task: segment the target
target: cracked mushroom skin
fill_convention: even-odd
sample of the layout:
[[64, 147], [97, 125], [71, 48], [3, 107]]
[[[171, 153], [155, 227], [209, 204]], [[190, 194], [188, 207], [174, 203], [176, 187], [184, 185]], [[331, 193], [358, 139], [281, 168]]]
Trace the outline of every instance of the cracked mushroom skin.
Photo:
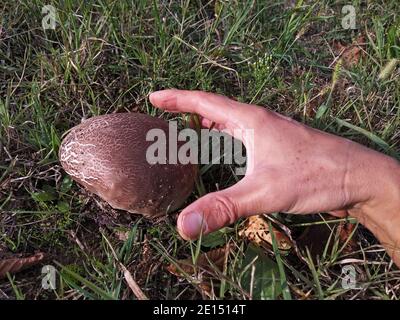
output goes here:
[[[143, 215], [147, 217], [155, 217], [177, 210], [192, 192], [197, 172], [197, 164], [149, 164], [146, 158], [146, 150], [154, 141], [146, 141], [146, 135], [149, 130], [157, 128], [163, 130], [168, 142], [168, 122], [161, 119], [138, 113], [120, 113], [93, 117], [71, 129], [60, 146], [59, 156], [62, 167], [77, 182], [110, 204], [113, 208]], [[168, 147], [166, 152], [168, 156]]]

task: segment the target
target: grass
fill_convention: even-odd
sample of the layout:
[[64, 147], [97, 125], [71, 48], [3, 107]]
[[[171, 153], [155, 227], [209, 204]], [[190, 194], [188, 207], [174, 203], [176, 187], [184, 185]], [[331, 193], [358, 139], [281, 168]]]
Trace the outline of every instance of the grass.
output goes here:
[[[400, 82], [398, 69], [386, 67], [391, 60], [400, 58], [400, 21], [397, 1], [355, 1], [357, 30], [344, 30], [341, 25], [341, 8], [347, 1], [187, 1], [100, 0], [26, 1], [3, 0], [0, 7], [0, 256], [45, 251], [48, 263], [57, 267], [57, 290], [48, 291], [41, 288], [41, 270], [39, 266], [0, 281], [0, 299], [96, 299], [133, 299], [113, 252], [117, 253], [119, 261], [127, 267], [148, 298], [163, 299], [204, 298], [195, 279], [179, 279], [165, 270], [164, 266], [172, 261], [192, 256], [195, 260], [200, 252], [230, 242], [234, 248], [224, 272], [214, 275], [215, 280], [223, 279], [222, 288], [214, 290], [213, 298], [238, 299], [248, 298], [252, 290], [243, 282], [245, 270], [252, 270], [251, 265], [245, 265], [247, 243], [236, 234], [241, 222], [198, 243], [184, 243], [175, 230], [176, 214], [153, 222], [113, 210], [72, 182], [60, 168], [57, 153], [64, 132], [88, 117], [113, 112], [143, 112], [168, 119], [172, 115], [162, 114], [151, 106], [147, 97], [154, 90], [171, 87], [212, 91], [233, 97], [240, 101], [262, 105], [315, 127], [346, 137], [396, 157], [400, 155]], [[301, 258], [292, 252], [287, 255], [278, 254], [274, 246], [258, 266], [278, 267], [277, 282], [284, 286], [277, 298], [310, 299], [398, 299], [400, 274], [368, 231], [358, 225], [350, 237], [357, 243], [351, 253], [343, 250], [335, 232], [340, 223], [329, 223], [329, 237], [319, 260], [304, 252]], [[207, 192], [228, 187], [239, 179], [230, 166], [209, 166], [201, 170], [203, 186]], [[349, 44], [360, 35], [365, 37], [360, 60], [349, 68], [335, 64], [334, 42]], [[298, 217], [276, 214], [277, 218], [297, 236], [310, 226], [320, 224], [323, 216]], [[360, 289], [342, 289], [341, 265], [354, 265]], [[43, 30], [41, 8], [51, 3], [57, 10], [58, 22], [55, 30]], [[201, 191], [195, 191], [189, 201], [195, 200]]]

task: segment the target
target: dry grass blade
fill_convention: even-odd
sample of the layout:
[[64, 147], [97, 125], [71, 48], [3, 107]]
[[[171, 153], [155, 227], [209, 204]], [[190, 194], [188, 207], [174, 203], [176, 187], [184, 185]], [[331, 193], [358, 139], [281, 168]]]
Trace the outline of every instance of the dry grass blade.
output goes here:
[[7, 273], [14, 274], [35, 265], [42, 261], [44, 257], [44, 253], [37, 253], [34, 255], [29, 257], [23, 258], [12, 258], [1, 260], [0, 261], [0, 279], [5, 278], [7, 274]]
[[148, 300], [148, 298], [143, 292], [136, 282], [133, 278], [132, 275], [126, 267], [121, 263], [120, 262], [120, 267], [123, 271], [124, 277], [130, 288], [138, 300]]

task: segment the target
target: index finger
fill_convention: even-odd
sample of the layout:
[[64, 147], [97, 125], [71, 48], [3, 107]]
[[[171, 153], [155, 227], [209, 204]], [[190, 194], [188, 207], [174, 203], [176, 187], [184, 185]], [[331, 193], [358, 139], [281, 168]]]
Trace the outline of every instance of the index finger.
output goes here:
[[223, 96], [215, 94], [199, 91], [182, 90], [174, 89], [166, 89], [168, 90], [157, 91], [150, 94], [150, 102], [155, 106], [170, 112], [184, 112], [195, 113], [209, 120], [228, 128], [251, 128], [254, 121], [254, 113], [255, 109], [259, 109], [259, 107], [238, 102]]

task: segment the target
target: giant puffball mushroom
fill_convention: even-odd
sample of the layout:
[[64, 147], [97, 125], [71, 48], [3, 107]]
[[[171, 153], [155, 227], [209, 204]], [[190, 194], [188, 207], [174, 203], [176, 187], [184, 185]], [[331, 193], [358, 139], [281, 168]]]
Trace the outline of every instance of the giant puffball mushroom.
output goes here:
[[146, 135], [149, 130], [157, 128], [163, 130], [168, 141], [168, 123], [161, 119], [138, 113], [120, 113], [93, 117], [72, 128], [61, 144], [59, 154], [61, 164], [66, 172], [77, 182], [109, 203], [113, 208], [141, 214], [148, 217], [155, 217], [178, 209], [192, 192], [197, 170], [197, 165], [191, 164], [160, 164], [150, 164], [146, 159], [146, 150], [154, 141], [146, 141]]

